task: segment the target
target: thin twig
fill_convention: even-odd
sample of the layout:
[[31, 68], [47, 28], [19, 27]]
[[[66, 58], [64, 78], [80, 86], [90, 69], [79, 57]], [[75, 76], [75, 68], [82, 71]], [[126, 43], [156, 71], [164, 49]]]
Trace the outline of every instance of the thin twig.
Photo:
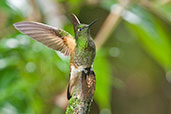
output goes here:
[[129, 2], [128, 0], [122, 0], [124, 1], [119, 1], [121, 2], [117, 5], [114, 5], [111, 9], [110, 13], [106, 19], [100, 30], [97, 35], [95, 39], [95, 41], [97, 49], [99, 49], [104, 43], [107, 39], [111, 33], [116, 27], [117, 26], [121, 16], [124, 10], [127, 6]]

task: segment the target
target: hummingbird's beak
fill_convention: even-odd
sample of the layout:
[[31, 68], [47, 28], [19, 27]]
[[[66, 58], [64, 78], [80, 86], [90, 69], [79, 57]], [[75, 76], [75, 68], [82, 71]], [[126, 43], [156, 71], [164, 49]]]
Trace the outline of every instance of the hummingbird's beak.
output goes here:
[[89, 29], [97, 20], [96, 18], [95, 20], [91, 22], [88, 26]]

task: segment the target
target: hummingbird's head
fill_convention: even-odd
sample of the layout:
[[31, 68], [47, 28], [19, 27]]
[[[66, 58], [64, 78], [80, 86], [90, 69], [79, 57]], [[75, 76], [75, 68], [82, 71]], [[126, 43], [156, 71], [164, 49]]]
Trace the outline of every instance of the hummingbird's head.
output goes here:
[[90, 30], [90, 27], [97, 21], [95, 20], [89, 24], [81, 24], [77, 17], [73, 14], [72, 15], [72, 20], [74, 28], [74, 30], [76, 37], [80, 36], [84, 34], [87, 34], [85, 35], [89, 34]]
[[79, 37], [80, 36], [84, 34], [89, 34], [90, 28], [89, 30], [90, 27], [86, 24], [81, 24], [77, 25], [75, 32], [75, 35]]

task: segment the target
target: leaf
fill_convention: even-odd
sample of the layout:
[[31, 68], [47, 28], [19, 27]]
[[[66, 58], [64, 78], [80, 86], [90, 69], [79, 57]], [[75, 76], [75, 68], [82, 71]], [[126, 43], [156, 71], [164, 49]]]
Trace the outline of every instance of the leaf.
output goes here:
[[136, 34], [136, 38], [137, 36], [139, 40], [142, 45], [143, 48], [167, 71], [168, 70], [171, 68], [171, 45], [170, 36], [167, 30], [163, 24], [163, 22], [156, 17], [151, 14], [143, 9], [142, 9], [138, 7], [134, 7], [131, 12], [132, 15], [137, 18], [138, 21], [134, 21], [135, 18], [132, 18], [132, 22], [128, 20], [129, 14], [125, 14], [128, 15], [123, 18], [127, 21], [128, 21], [128, 23], [124, 23], [132, 30], [133, 34]]
[[96, 57], [94, 65], [94, 69], [96, 76], [96, 84], [95, 99], [101, 109], [104, 108], [109, 108], [110, 110], [111, 91], [111, 77], [112, 79], [111, 70], [109, 65], [109, 61], [107, 59], [107, 55], [104, 49], [103, 51], [102, 49], [98, 51]]

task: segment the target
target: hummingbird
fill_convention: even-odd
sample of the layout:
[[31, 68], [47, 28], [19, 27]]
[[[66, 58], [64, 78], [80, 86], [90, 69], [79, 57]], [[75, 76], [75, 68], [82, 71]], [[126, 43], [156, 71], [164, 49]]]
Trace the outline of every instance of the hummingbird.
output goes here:
[[96, 47], [94, 42], [90, 34], [90, 29], [92, 25], [97, 21], [95, 20], [93, 21], [89, 24], [82, 24], [76, 16], [77, 15], [72, 14], [71, 17], [75, 35], [74, 37], [67, 32], [59, 28], [36, 22], [31, 21], [27, 21], [19, 22], [14, 24], [14, 27], [22, 33], [27, 35], [35, 40], [52, 49], [60, 52], [67, 56], [70, 56], [70, 77], [68, 86], [67, 95], [68, 100], [71, 98], [76, 84], [77, 84], [77, 79], [81, 76], [88, 76], [93, 75], [95, 76], [93, 68], [93, 63], [95, 58], [96, 52]]

